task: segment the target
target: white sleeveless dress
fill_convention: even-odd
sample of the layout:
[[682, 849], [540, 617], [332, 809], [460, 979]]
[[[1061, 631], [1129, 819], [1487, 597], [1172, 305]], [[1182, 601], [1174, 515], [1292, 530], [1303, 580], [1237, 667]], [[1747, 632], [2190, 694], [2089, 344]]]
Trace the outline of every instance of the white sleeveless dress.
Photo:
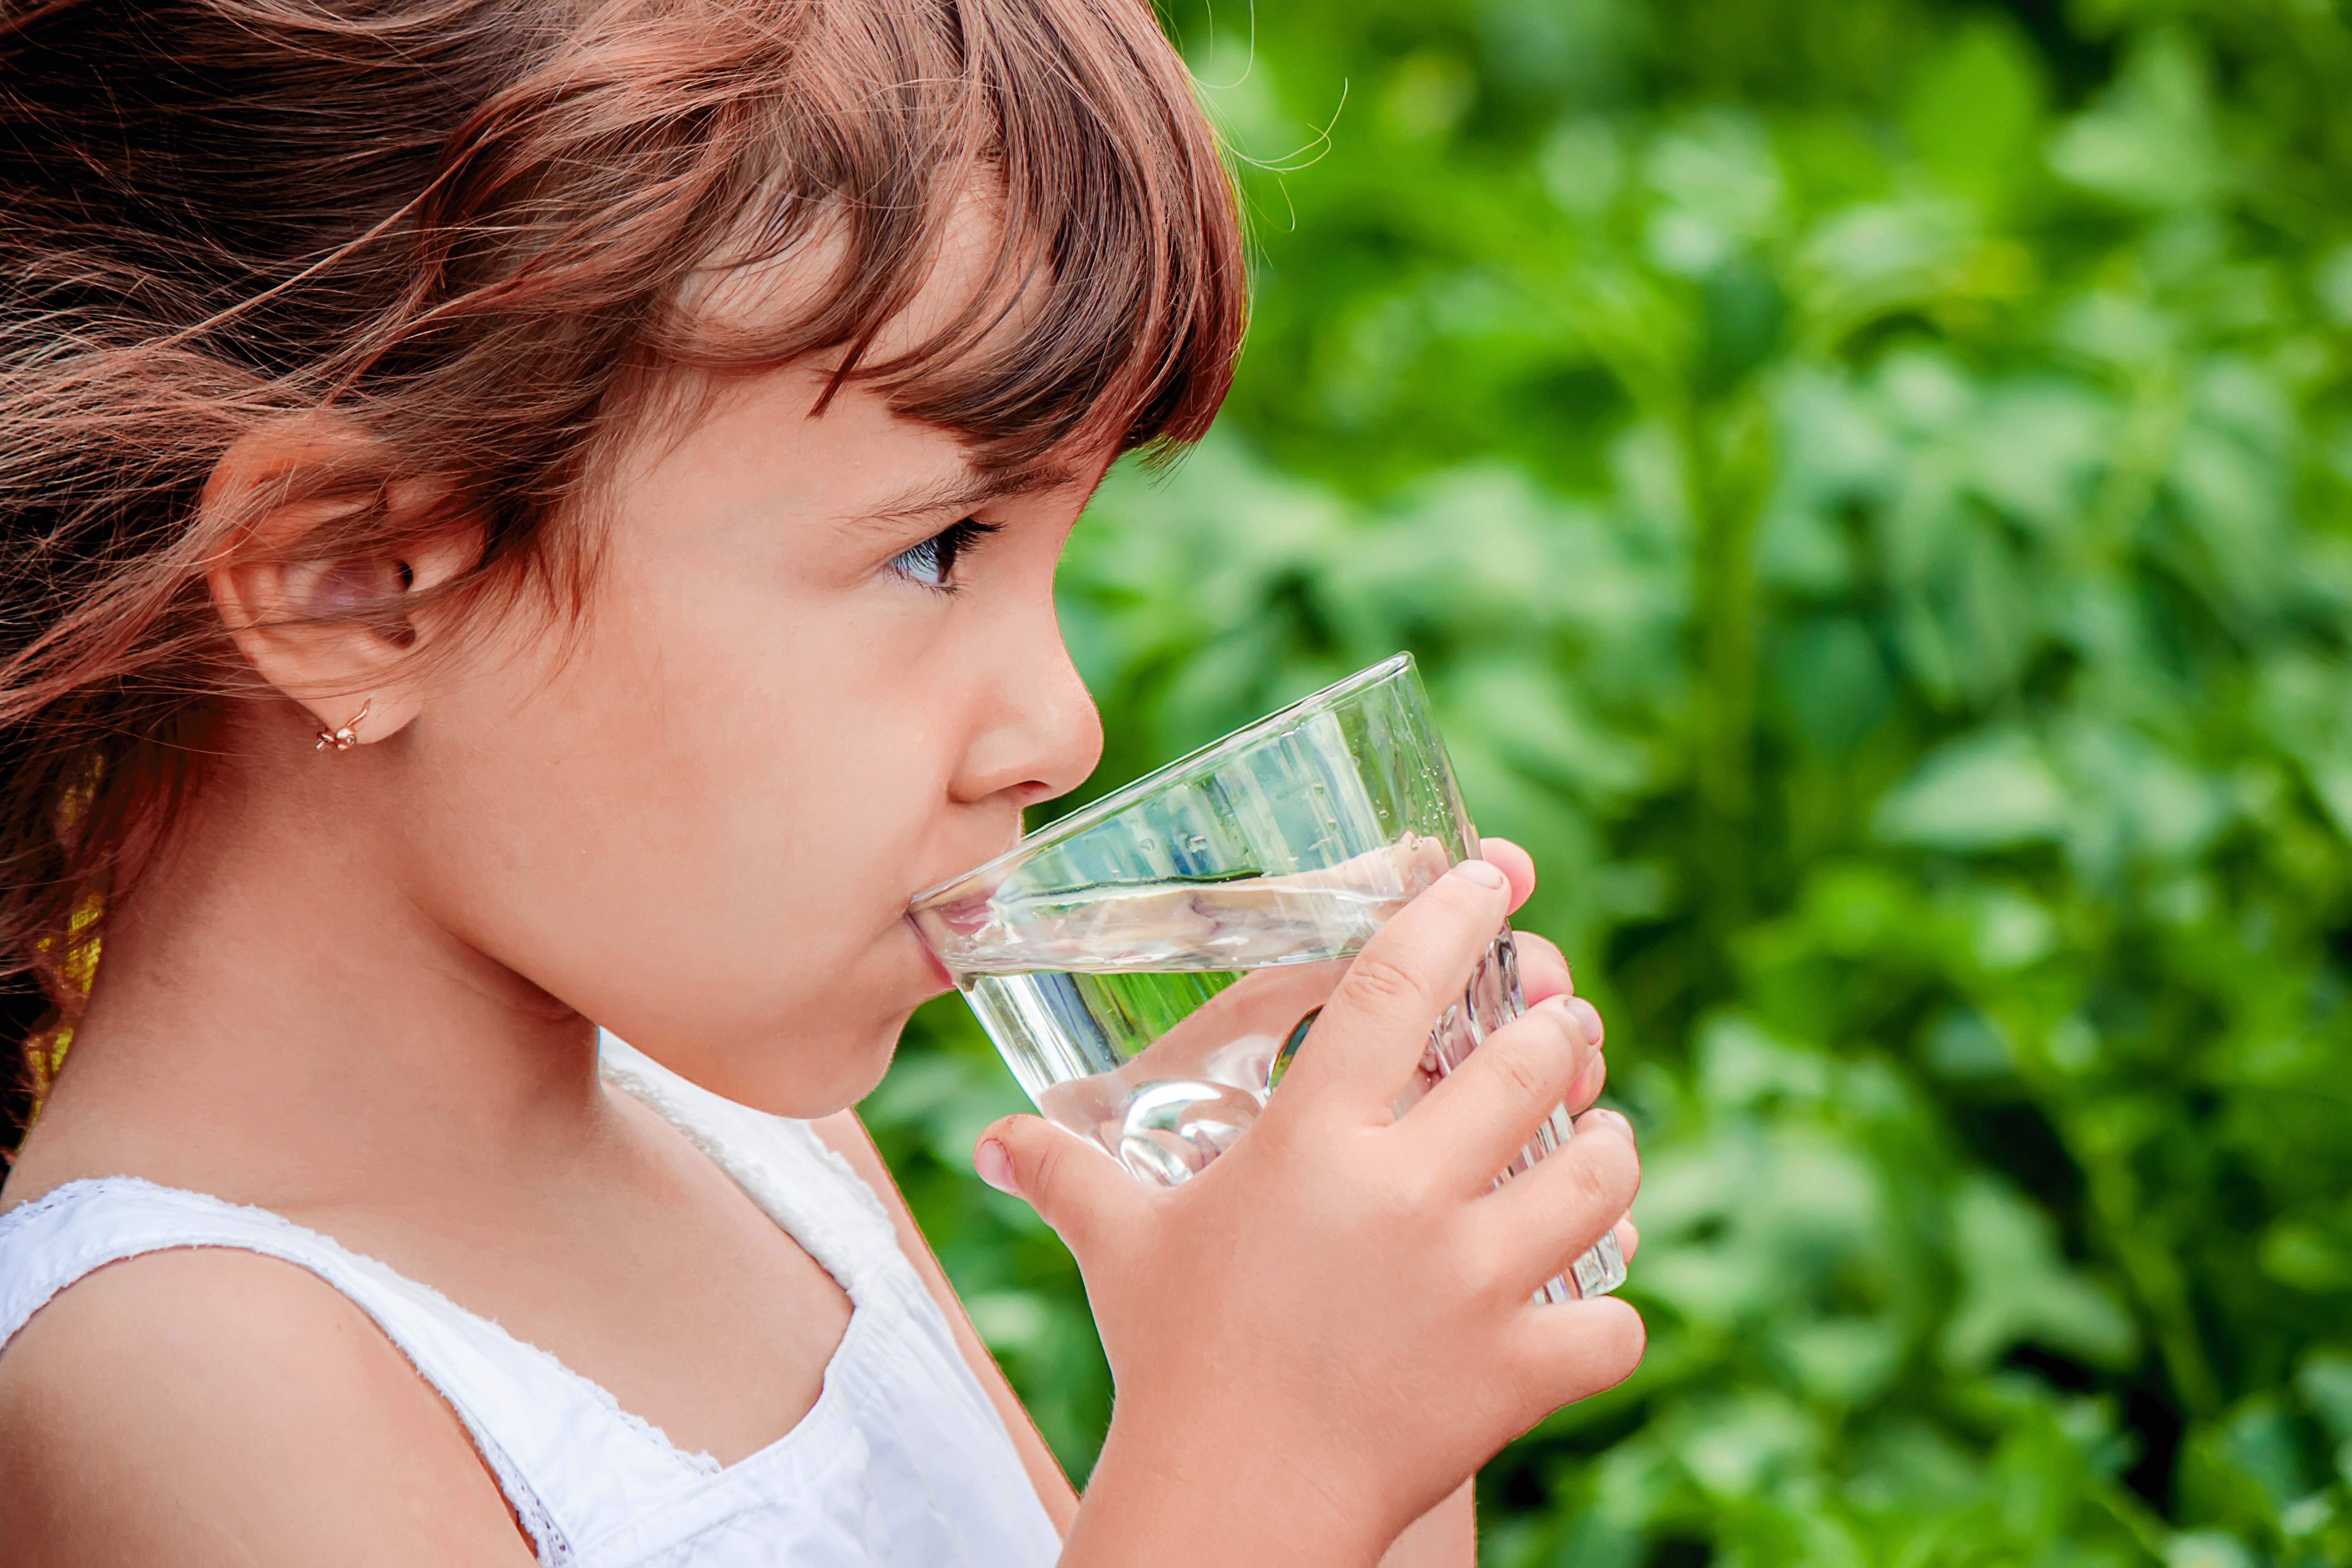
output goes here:
[[127, 1177], [73, 1182], [0, 1215], [0, 1350], [56, 1294], [100, 1266], [156, 1250], [222, 1246], [271, 1256], [307, 1268], [362, 1309], [456, 1411], [536, 1547], [540, 1563], [594, 1568], [1029, 1568], [1055, 1562], [1060, 1545], [1001, 1419], [958, 1350], [946, 1319], [905, 1256], [878, 1199], [803, 1122], [763, 1114], [700, 1090], [608, 1035], [602, 1054], [607, 1081], [642, 1100], [684, 1132], [844, 1286], [854, 1311], [813, 1408], [784, 1437], [730, 1467], [681, 1449], [553, 1357], [377, 1262], [267, 1212]]

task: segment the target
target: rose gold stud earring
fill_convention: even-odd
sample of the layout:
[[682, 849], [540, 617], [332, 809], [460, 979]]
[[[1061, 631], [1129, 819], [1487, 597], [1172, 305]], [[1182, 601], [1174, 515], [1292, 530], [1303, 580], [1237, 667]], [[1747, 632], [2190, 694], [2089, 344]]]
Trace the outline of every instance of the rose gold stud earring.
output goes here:
[[358, 743], [357, 728], [367, 718], [372, 703], [372, 697], [363, 701], [362, 708], [340, 728], [331, 731], [322, 728], [318, 731], [315, 750], [321, 751], [331, 749], [339, 752], [348, 751]]

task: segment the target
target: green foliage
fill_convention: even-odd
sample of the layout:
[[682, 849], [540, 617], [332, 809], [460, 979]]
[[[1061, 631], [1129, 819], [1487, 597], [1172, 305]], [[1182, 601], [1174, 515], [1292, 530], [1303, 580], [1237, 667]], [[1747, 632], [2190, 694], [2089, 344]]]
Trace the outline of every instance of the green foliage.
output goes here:
[[[1480, 825], [1528, 846], [1547, 880], [1522, 923], [1559, 939], [1612, 1023], [1612, 1095], [1644, 1131], [1643, 1245], [1629, 1289], [1654, 1329], [1649, 1362], [1623, 1388], [1554, 1415], [1485, 1473], [1486, 1554], [1494, 1564], [2164, 1563], [2174, 1568], [2352, 1560], [2352, 408], [2351, 34], [2330, 0], [2107, 0], [1985, 11], [1887, 0], [1304, 0], [1279, 13], [1181, 11], [1172, 20], [1243, 153], [1262, 247], [1258, 320], [1227, 419], [1170, 479], [1116, 473], [1064, 570], [1065, 626], [1106, 715], [1113, 783], [1400, 646], [1420, 654]], [[971, 1132], [1019, 1097], [952, 1000], [926, 1009], [869, 1113], [983, 1328], [1074, 1470], [1083, 1473], [1108, 1412], [1108, 1383], [1068, 1260], [1031, 1217], [965, 1175]]]

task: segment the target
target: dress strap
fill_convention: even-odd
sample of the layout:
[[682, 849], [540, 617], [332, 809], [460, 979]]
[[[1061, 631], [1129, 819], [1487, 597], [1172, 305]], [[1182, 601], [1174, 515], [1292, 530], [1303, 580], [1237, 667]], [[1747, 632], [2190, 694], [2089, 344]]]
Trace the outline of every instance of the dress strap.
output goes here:
[[488, 1401], [469, 1395], [503, 1390], [507, 1398], [565, 1397], [571, 1393], [553, 1378], [527, 1379], [531, 1386], [520, 1388], [511, 1359], [464, 1331], [463, 1314], [429, 1289], [273, 1214], [127, 1176], [73, 1181], [0, 1215], [0, 1350], [50, 1300], [98, 1268], [153, 1252], [195, 1247], [223, 1247], [275, 1258], [308, 1270], [364, 1311], [456, 1413], [545, 1566], [572, 1563], [569, 1535], [529, 1480], [536, 1456], [509, 1451], [519, 1426], [484, 1405], [504, 1403], [496, 1392]]

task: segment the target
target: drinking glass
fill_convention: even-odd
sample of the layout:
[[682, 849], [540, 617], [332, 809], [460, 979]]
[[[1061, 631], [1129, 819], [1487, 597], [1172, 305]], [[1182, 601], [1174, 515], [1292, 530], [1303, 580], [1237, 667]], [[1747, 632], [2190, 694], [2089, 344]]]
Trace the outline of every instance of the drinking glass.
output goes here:
[[[1411, 656], [1399, 655], [1310, 696], [1030, 835], [1005, 855], [919, 896], [910, 916], [1043, 1115], [1092, 1141], [1142, 1181], [1175, 1185], [1197, 1173], [1252, 1125], [1297, 1051], [1316, 1049], [1311, 1026], [1364, 942], [1402, 905], [1478, 847]], [[1482, 956], [1461, 997], [1434, 1020], [1417, 1070], [1394, 1104], [1401, 1115], [1524, 1007], [1507, 924]], [[1612, 1234], [1539, 1292], [1551, 1301], [1605, 1293], [1623, 1282], [1624, 1262]], [[1569, 1112], [1558, 1107], [1497, 1180], [1517, 1174], [1570, 1138]]]

